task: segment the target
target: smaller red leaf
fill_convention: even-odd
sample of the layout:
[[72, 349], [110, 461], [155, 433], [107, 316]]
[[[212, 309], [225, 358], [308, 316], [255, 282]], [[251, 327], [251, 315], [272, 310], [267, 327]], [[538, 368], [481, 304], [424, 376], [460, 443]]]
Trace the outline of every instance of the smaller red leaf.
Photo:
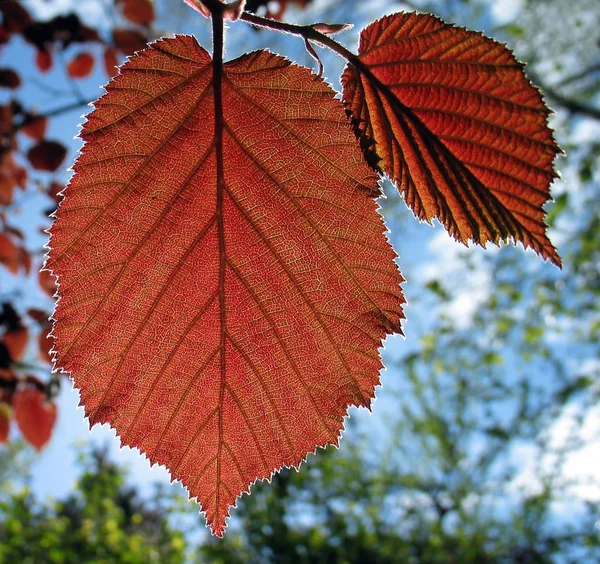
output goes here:
[[39, 141], [43, 139], [46, 133], [48, 120], [46, 116], [41, 116], [33, 119], [24, 124], [21, 128], [21, 132], [34, 140]]
[[0, 12], [3, 16], [3, 26], [7, 31], [9, 33], [20, 33], [26, 29], [32, 22], [31, 16], [22, 4], [22, 3], [16, 0], [3, 0], [0, 3]]
[[110, 77], [114, 77], [117, 73], [118, 67], [118, 63], [117, 52], [114, 48], [110, 47], [105, 50], [103, 58], [104, 62], [104, 67], [106, 74]]
[[65, 186], [58, 182], [52, 182], [47, 189], [47, 194], [57, 205], [61, 200], [62, 196], [59, 194], [64, 190]]
[[25, 190], [27, 182], [28, 176], [28, 172], [26, 168], [22, 167], [17, 167], [14, 171], [15, 179], [18, 186], [23, 190]]
[[36, 54], [36, 65], [40, 71], [44, 73], [48, 71], [52, 68], [53, 61], [50, 52], [43, 50], [39, 50]]
[[11, 273], [16, 275], [18, 273], [19, 265], [19, 250], [11, 238], [5, 233], [0, 233], [0, 264], [7, 268]]
[[[0, 409], [4, 406], [11, 406], [17, 381], [15, 374], [10, 368], [0, 368]], [[0, 349], [3, 349], [4, 345], [0, 344]]]
[[8, 441], [8, 437], [10, 428], [10, 407], [6, 404], [1, 403], [0, 406], [0, 443], [5, 445]]
[[49, 440], [56, 421], [57, 413], [56, 405], [52, 402], [47, 400], [44, 393], [36, 387], [29, 386], [19, 390], [14, 394], [13, 404], [15, 419], [24, 438], [39, 451], [46, 445]]
[[17, 89], [21, 85], [21, 81], [20, 77], [17, 72], [11, 69], [7, 68], [0, 68], [0, 87], [12, 89]]
[[147, 44], [147, 39], [145, 35], [137, 30], [119, 29], [115, 29], [113, 32], [113, 41], [116, 48], [126, 55], [132, 55], [137, 51], [144, 49]]
[[67, 153], [67, 149], [62, 143], [55, 141], [41, 141], [28, 150], [27, 157], [34, 169], [42, 171], [53, 172], [57, 170], [62, 165]]
[[32, 308], [27, 311], [27, 315], [42, 326], [48, 321], [50, 317], [49, 313], [43, 310], [36, 308]]
[[94, 66], [94, 58], [89, 52], [82, 52], [73, 58], [69, 63], [67, 67], [67, 72], [71, 78], [80, 79], [88, 77], [92, 71]]
[[152, 0], [123, 0], [123, 15], [130, 22], [141, 25], [146, 25], [151, 23], [155, 18]]
[[27, 346], [28, 338], [28, 330], [24, 327], [20, 327], [6, 332], [2, 340], [13, 362], [21, 360], [24, 355]]
[[15, 185], [16, 187], [16, 180], [13, 171], [7, 167], [0, 167], [0, 206], [7, 206], [11, 204], [13, 200]]

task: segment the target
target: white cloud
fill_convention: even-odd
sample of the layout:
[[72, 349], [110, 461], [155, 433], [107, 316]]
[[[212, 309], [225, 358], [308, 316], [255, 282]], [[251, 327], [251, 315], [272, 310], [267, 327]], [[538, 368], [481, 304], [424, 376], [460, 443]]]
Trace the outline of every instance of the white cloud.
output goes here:
[[[452, 291], [451, 301], [444, 306], [444, 311], [451, 317], [458, 328], [464, 328], [468, 326], [474, 314], [488, 297], [492, 287], [492, 282], [490, 272], [479, 258], [481, 250], [476, 248], [467, 249], [462, 245], [453, 240], [441, 227], [430, 241], [427, 248], [428, 254], [428, 260], [418, 269], [419, 277], [419, 284], [424, 285], [436, 278], [448, 284]], [[460, 256], [465, 252], [472, 253], [472, 258], [480, 263], [480, 267], [468, 271], [465, 262]], [[496, 252], [496, 247], [489, 246], [485, 253]]]
[[523, 7], [523, 0], [496, 0], [492, 5], [491, 10], [495, 23], [499, 25], [514, 21]]
[[560, 452], [566, 452], [562, 464], [562, 468], [558, 469], [559, 483], [566, 485], [563, 494], [556, 502], [554, 509], [559, 514], [570, 512], [581, 506], [582, 502], [600, 502], [600, 483], [598, 472], [600, 465], [600, 407], [590, 408], [579, 422], [581, 406], [574, 404], [569, 406], [548, 431], [548, 452], [541, 458], [539, 448], [534, 445], [522, 444], [513, 449], [511, 460], [521, 469], [508, 490], [516, 495], [536, 495], [543, 490], [542, 477], [551, 475], [560, 461]]

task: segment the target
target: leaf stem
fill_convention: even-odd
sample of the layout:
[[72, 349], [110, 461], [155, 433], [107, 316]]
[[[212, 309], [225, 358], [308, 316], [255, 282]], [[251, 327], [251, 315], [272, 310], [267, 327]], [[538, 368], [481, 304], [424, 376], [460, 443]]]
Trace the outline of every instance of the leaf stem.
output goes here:
[[345, 59], [372, 82], [376, 86], [385, 92], [386, 88], [381, 82], [361, 60], [358, 56], [349, 50], [343, 45], [326, 34], [320, 32], [314, 27], [320, 24], [303, 25], [291, 24], [263, 17], [247, 12], [243, 12], [240, 19], [250, 24], [258, 27], [299, 36], [303, 38], [307, 44], [310, 41], [330, 49]]
[[39, 114], [30, 112], [26, 113], [25, 118], [20, 122], [14, 124], [9, 132], [9, 136], [18, 132], [23, 127], [41, 118], [50, 118], [88, 106], [97, 101], [97, 97], [93, 99], [77, 101]]
[[302, 37], [306, 40], [314, 42], [330, 49], [338, 54], [354, 65], [362, 69], [363, 66], [359, 58], [340, 43], [334, 40], [327, 35], [318, 31], [311, 25], [303, 25], [291, 24], [263, 17], [247, 12], [243, 12], [240, 19], [252, 25], [262, 28], [284, 33], [288, 33]]

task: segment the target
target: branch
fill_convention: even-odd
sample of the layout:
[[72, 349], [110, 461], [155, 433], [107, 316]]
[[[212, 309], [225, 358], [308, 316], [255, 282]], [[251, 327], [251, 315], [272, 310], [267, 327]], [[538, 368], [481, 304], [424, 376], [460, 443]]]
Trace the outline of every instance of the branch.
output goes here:
[[561, 81], [561, 86], [582, 80], [593, 74], [593, 73], [600, 72], [600, 63], [594, 64], [572, 75], [568, 76]]
[[549, 99], [553, 100], [558, 104], [573, 114], [579, 114], [593, 119], [600, 120], [600, 109], [586, 104], [575, 99], [570, 98], [561, 94], [552, 88], [544, 85], [540, 82], [540, 87]]
[[[555, 89], [555, 87], [547, 84], [533, 71], [533, 65], [530, 63], [528, 72], [530, 79], [536, 83], [544, 95], [549, 99], [555, 102], [571, 113], [580, 115], [594, 119], [600, 120], [600, 108], [588, 105], [578, 100], [562, 94]], [[571, 80], [566, 79], [565, 84]]]
[[20, 128], [41, 118], [51, 118], [77, 109], [86, 107], [98, 100], [95, 97], [94, 99], [84, 100], [73, 102], [69, 104], [55, 108], [44, 113], [36, 114], [27, 112], [24, 119], [18, 124], [14, 124], [10, 131], [10, 135], [15, 134]]
[[338, 54], [355, 66], [370, 73], [357, 56], [341, 44], [324, 33], [319, 32], [318, 28], [326, 29], [329, 28], [339, 31], [347, 27], [346, 24], [335, 26], [324, 24], [301, 25], [291, 24], [263, 17], [247, 12], [243, 12], [240, 19], [252, 25], [262, 28], [280, 32], [299, 36], [305, 39], [305, 41], [312, 41], [330, 49]]

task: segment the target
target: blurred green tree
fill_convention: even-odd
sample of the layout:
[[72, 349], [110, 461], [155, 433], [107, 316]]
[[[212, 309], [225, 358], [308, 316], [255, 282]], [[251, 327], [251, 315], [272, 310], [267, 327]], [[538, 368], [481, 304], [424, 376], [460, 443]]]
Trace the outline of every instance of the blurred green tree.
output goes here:
[[[159, 491], [150, 500], [141, 498], [135, 487], [125, 485], [125, 470], [109, 460], [105, 449], [82, 450], [79, 460], [82, 470], [73, 492], [64, 499], [40, 502], [26, 485], [11, 488], [2, 492], [0, 502], [0, 562], [8, 564], [73, 563], [87, 562], [113, 564], [181, 563], [185, 562], [185, 541], [182, 532], [174, 529], [167, 520], [173, 503], [173, 496]], [[24, 482], [22, 474], [18, 480]], [[4, 452], [3, 459], [9, 458]]]

